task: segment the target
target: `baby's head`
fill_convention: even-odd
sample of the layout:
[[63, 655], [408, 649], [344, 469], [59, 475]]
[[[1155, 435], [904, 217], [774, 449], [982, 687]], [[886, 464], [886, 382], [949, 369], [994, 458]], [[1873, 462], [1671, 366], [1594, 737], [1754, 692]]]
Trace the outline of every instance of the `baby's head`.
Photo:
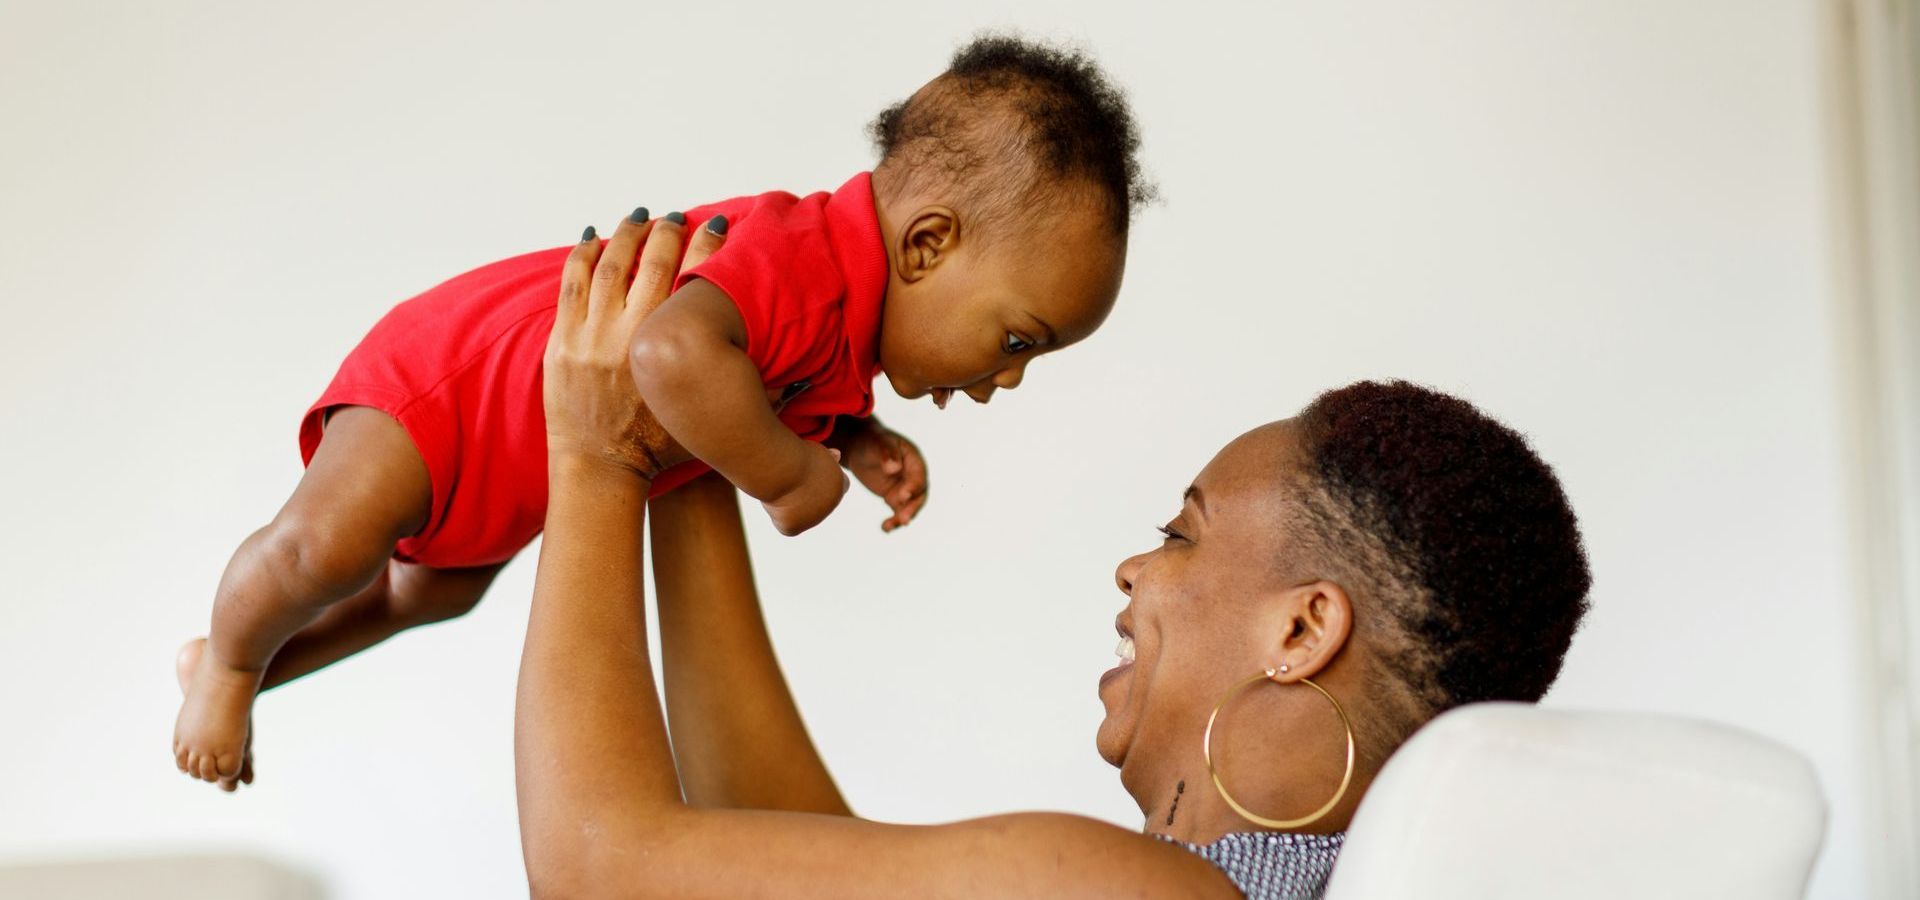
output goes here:
[[880, 335], [880, 364], [897, 394], [910, 399], [930, 395], [941, 405], [957, 390], [984, 404], [996, 389], [1018, 387], [1032, 358], [1086, 338], [1106, 319], [1120, 288], [1132, 209], [1153, 196], [1135, 157], [1140, 137], [1122, 94], [1083, 53], [1003, 36], [986, 36], [957, 51], [948, 70], [879, 116], [870, 127], [882, 158], [873, 175], [875, 200], [891, 269]]

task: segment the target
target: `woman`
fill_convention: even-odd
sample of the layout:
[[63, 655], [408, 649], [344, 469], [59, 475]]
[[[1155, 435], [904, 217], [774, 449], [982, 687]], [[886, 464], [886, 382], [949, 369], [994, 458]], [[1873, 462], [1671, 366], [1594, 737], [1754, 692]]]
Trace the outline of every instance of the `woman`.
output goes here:
[[[551, 496], [520, 680], [516, 722], [517, 781], [527, 871], [536, 896], [1203, 896], [1312, 896], [1322, 888], [1352, 814], [1388, 755], [1420, 725], [1449, 706], [1491, 699], [1536, 700], [1551, 683], [1585, 606], [1588, 574], [1574, 518], [1552, 473], [1516, 435], [1458, 400], [1408, 385], [1361, 384], [1323, 395], [1297, 418], [1262, 426], [1228, 444], [1190, 484], [1159, 548], [1121, 562], [1115, 579], [1127, 602], [1117, 621], [1123, 664], [1102, 678], [1098, 748], [1143, 810], [1142, 833], [1069, 814], [1022, 813], [936, 826], [897, 826], [854, 819], [810, 743], [775, 664], [759, 612], [731, 486], [708, 478], [654, 501], [654, 547], [670, 733], [657, 698], [645, 636], [641, 541], [650, 473], [631, 441], [668, 442], [640, 418], [625, 359], [626, 337], [662, 294], [681, 245], [680, 228], [656, 223], [636, 267], [643, 227], [624, 223], [605, 247], [583, 242], [570, 259], [545, 367]], [[697, 262], [721, 239], [702, 228], [688, 257]]]

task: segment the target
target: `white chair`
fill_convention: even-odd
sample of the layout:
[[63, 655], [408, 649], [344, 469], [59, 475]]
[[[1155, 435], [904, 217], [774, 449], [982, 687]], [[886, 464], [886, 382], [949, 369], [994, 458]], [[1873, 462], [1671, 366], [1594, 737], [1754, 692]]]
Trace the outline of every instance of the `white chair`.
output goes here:
[[242, 855], [198, 855], [194, 856], [84, 860], [0, 867], [0, 897], [39, 900], [100, 900], [104, 898], [138, 898], [142, 900], [320, 900], [326, 893], [320, 881], [298, 869], [264, 858]]
[[1510, 702], [1461, 707], [1433, 720], [1398, 751], [1372, 786], [1356, 817], [1326, 893], [1327, 900], [1410, 898], [1800, 898], [1824, 836], [1826, 802], [1808, 760], [1769, 739], [1709, 722], [1657, 715], [1558, 711]]

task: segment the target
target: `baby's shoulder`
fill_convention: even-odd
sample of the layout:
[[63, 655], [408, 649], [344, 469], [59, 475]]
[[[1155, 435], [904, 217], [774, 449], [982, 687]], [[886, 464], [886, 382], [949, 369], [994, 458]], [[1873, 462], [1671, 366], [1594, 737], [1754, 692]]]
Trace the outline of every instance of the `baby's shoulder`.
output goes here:
[[755, 194], [744, 195], [694, 207], [686, 212], [687, 221], [695, 227], [702, 226], [717, 216], [724, 217], [728, 224], [728, 245], [732, 245], [744, 238], [751, 240], [757, 235], [771, 235], [786, 232], [803, 233], [821, 231], [826, 227], [825, 207], [830, 195], [822, 192], [801, 196], [782, 189]]

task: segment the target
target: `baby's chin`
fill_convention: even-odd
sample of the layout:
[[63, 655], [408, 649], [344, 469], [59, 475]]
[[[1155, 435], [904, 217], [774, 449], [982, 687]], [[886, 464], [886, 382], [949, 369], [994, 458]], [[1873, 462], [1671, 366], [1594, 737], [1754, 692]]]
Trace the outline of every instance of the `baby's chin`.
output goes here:
[[893, 391], [901, 398], [911, 400], [919, 399], [926, 396], [931, 389], [918, 383], [903, 378], [889, 371], [883, 369], [882, 373], [885, 377]]

